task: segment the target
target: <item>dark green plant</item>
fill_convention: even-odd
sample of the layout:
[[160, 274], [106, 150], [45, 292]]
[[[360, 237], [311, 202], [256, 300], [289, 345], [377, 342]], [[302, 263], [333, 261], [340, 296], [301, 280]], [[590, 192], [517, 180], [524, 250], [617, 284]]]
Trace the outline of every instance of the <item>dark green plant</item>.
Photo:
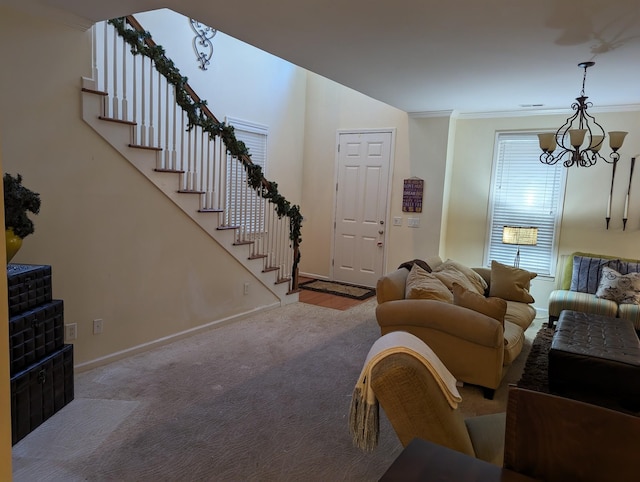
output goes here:
[[23, 186], [22, 183], [22, 177], [19, 173], [15, 178], [8, 173], [4, 173], [4, 201], [5, 223], [5, 229], [12, 228], [14, 234], [23, 239], [34, 232], [34, 225], [27, 215], [27, 211], [38, 215], [41, 204], [40, 195]]

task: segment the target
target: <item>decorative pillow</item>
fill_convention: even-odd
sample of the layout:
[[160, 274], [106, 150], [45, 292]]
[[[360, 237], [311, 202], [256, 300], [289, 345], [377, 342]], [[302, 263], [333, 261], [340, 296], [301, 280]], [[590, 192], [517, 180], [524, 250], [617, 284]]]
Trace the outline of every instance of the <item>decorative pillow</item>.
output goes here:
[[618, 270], [622, 275], [635, 272], [640, 272], [640, 262], [634, 261], [629, 261], [619, 260], [618, 266]]
[[595, 294], [598, 289], [601, 275], [603, 267], [609, 267], [620, 272], [619, 259], [609, 259], [580, 256], [573, 256], [572, 274], [570, 290], [580, 292]]
[[470, 309], [500, 321], [504, 327], [504, 319], [507, 308], [507, 302], [501, 298], [493, 297], [487, 297], [466, 289], [457, 283], [453, 283], [453, 304]]
[[481, 275], [472, 269], [460, 263], [450, 259], [448, 259], [431, 271], [438, 272], [447, 269], [447, 267], [451, 266], [455, 268], [459, 271], [463, 273], [473, 285], [478, 293], [483, 295], [488, 287], [487, 283]]
[[405, 268], [410, 271], [412, 268], [415, 263], [419, 266], [424, 270], [430, 273], [432, 270], [428, 263], [426, 261], [418, 259], [413, 259], [415, 260], [408, 261], [401, 264], [398, 268], [398, 269]]
[[416, 263], [411, 269], [406, 281], [405, 296], [406, 299], [433, 299], [450, 303], [453, 303], [453, 296], [447, 287], [438, 279], [432, 274], [419, 267]]
[[445, 264], [443, 263], [433, 270], [431, 274], [437, 278], [452, 292], [454, 282], [456, 282], [467, 289], [471, 290], [480, 294], [484, 294], [484, 291], [480, 291], [476, 286], [465, 274], [452, 264]]
[[629, 273], [624, 275], [606, 266], [602, 268], [602, 274], [599, 286], [596, 293], [596, 297], [611, 300], [621, 304], [633, 304], [640, 305], [640, 273], [636, 272]]
[[532, 303], [536, 300], [529, 294], [530, 285], [530, 281], [535, 278], [537, 274], [518, 268], [505, 265], [494, 260], [491, 264], [491, 278], [489, 296], [501, 298], [504, 300], [528, 303]]

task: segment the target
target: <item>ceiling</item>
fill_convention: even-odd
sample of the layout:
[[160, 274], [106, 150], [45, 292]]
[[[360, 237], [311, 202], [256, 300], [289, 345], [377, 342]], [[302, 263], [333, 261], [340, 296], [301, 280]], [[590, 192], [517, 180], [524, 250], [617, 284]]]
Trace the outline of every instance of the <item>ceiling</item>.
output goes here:
[[580, 93], [584, 73], [577, 63], [592, 60], [597, 64], [588, 70], [585, 92], [597, 110], [630, 105], [640, 106], [640, 2], [635, 0], [432, 0], [258, 0], [82, 0], [0, 0], [0, 5], [6, 4], [64, 15], [66, 11], [91, 22], [158, 8], [169, 8], [323, 76], [410, 113], [454, 112], [461, 115], [537, 110], [548, 111], [565, 110]]

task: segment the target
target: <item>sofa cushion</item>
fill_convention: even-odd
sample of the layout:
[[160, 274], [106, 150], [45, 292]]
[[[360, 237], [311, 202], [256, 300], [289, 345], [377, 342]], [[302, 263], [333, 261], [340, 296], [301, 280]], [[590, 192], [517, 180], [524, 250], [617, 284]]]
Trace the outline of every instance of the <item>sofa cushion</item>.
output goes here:
[[636, 331], [640, 331], [640, 305], [632, 304], [619, 304], [618, 307], [618, 311], [617, 316], [622, 319], [628, 320], [632, 322]]
[[594, 294], [565, 290], [555, 290], [550, 293], [548, 309], [549, 316], [557, 318], [562, 310], [569, 310], [615, 317], [618, 310], [618, 305], [614, 301], [598, 298]]
[[595, 294], [598, 289], [603, 267], [609, 267], [618, 272], [620, 259], [612, 259], [582, 256], [573, 256], [572, 272], [570, 290], [579, 292]]
[[466, 275], [455, 266], [450, 264], [446, 265], [443, 264], [431, 272], [436, 277], [451, 291], [453, 290], [453, 284], [458, 283], [468, 289], [478, 293], [476, 285], [470, 281]]
[[449, 303], [453, 303], [453, 296], [449, 289], [432, 273], [429, 273], [416, 264], [414, 264], [406, 280], [405, 299], [432, 299], [442, 301]]
[[602, 268], [602, 273], [599, 285], [596, 293], [596, 297], [611, 300], [621, 304], [640, 304], [640, 273], [636, 272], [629, 273], [624, 275], [615, 270], [606, 266]]
[[622, 274], [626, 274], [634, 272], [640, 272], [640, 261], [632, 261], [620, 259], [618, 265], [618, 271]]
[[504, 325], [504, 321], [507, 308], [507, 302], [501, 298], [491, 297], [486, 298], [482, 295], [467, 289], [457, 283], [453, 283], [453, 301], [455, 305], [461, 306], [486, 315], [499, 321]]
[[433, 272], [440, 272], [450, 270], [451, 267], [462, 273], [473, 286], [476, 292], [483, 295], [488, 287], [488, 285], [484, 278], [477, 272], [473, 269], [468, 267], [463, 264], [450, 259], [448, 259], [439, 266], [433, 268]]
[[493, 297], [498, 297], [510, 301], [516, 301], [526, 303], [532, 303], [536, 300], [529, 294], [530, 285], [530, 281], [538, 275], [526, 270], [505, 265], [494, 260], [491, 262], [491, 281], [489, 289], [489, 295]]
[[510, 301], [506, 301], [507, 307], [504, 319], [517, 325], [520, 326], [523, 331], [528, 328], [536, 317], [536, 310], [532, 305], [525, 303]]
[[506, 366], [511, 364], [521, 352], [524, 344], [524, 332], [521, 327], [514, 323], [505, 320], [504, 327], [504, 354], [503, 365]]

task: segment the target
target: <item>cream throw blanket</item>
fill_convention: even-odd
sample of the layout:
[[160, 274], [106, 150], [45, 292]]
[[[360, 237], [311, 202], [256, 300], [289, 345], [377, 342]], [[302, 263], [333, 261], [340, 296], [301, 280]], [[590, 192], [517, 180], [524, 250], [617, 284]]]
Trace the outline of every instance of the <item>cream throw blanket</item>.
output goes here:
[[462, 399], [456, 387], [456, 379], [444, 365], [430, 347], [417, 337], [407, 332], [398, 331], [386, 334], [377, 340], [371, 348], [365, 361], [363, 369], [357, 382], [352, 395], [349, 421], [350, 429], [354, 445], [370, 453], [377, 446], [379, 429], [379, 406], [375, 394], [370, 385], [370, 372], [376, 364], [387, 356], [394, 353], [408, 353], [420, 360], [434, 377], [441, 389], [450, 406], [455, 410]]

